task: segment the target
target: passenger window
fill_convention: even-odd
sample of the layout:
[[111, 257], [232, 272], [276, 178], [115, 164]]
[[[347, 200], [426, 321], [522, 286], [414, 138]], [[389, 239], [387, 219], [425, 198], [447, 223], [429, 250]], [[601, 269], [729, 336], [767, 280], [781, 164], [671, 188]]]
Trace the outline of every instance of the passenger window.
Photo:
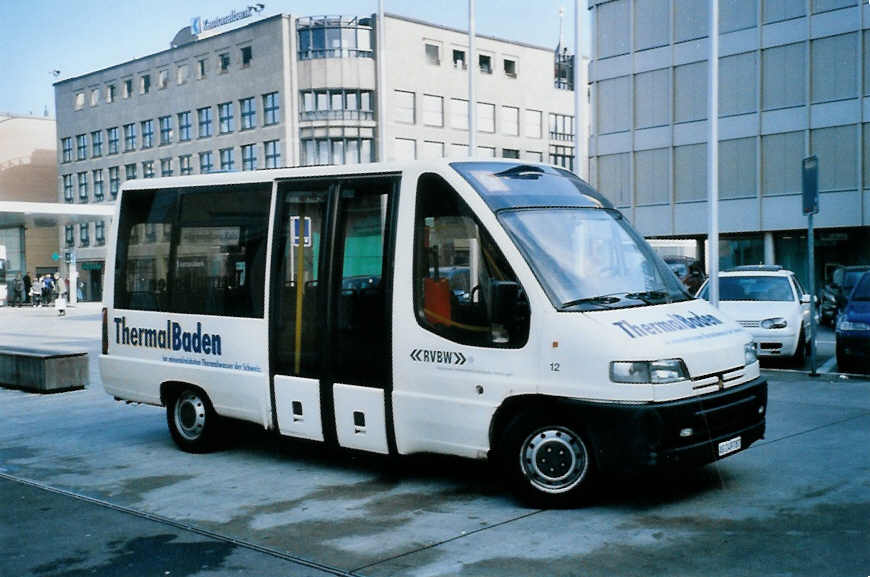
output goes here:
[[158, 224], [171, 233], [173, 220], [175, 215], [177, 194], [175, 190], [146, 190], [125, 192], [119, 225], [115, 272], [115, 307], [123, 309], [155, 311], [168, 311], [167, 293], [170, 250], [170, 237], [151, 234]]
[[265, 184], [211, 189], [202, 189], [183, 193], [180, 198], [179, 227], [174, 265], [174, 285], [172, 295], [172, 310], [176, 312], [242, 317], [262, 318], [264, 309], [265, 255], [271, 187]]
[[529, 329], [529, 306], [527, 298], [514, 273], [499, 249], [454, 190], [438, 175], [424, 174], [418, 183], [414, 247], [414, 300], [416, 315], [421, 326], [448, 339], [464, 344], [487, 347], [520, 348], [527, 342]]

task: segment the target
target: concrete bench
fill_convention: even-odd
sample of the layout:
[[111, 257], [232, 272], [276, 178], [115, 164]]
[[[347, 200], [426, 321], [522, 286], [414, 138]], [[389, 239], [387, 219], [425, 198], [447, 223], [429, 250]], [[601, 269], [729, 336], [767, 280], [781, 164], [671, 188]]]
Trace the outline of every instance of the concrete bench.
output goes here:
[[74, 352], [54, 351], [41, 349], [3, 346], [0, 350], [0, 386], [42, 393], [53, 393], [84, 388], [89, 379], [88, 352]]

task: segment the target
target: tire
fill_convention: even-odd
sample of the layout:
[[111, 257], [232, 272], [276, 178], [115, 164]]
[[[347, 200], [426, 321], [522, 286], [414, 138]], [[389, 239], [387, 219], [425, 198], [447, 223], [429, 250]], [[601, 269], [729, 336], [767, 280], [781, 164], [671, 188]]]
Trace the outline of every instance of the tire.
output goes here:
[[796, 365], [803, 366], [807, 358], [809, 345], [806, 341], [804, 329], [802, 328], [799, 334], [797, 347], [793, 359]]
[[838, 372], [842, 373], [846, 373], [851, 372], [852, 367], [850, 358], [838, 348], [836, 351], [837, 367]]
[[172, 437], [177, 446], [184, 451], [192, 453], [204, 453], [213, 450], [215, 446], [220, 417], [216, 414], [208, 397], [201, 389], [190, 386], [179, 390], [169, 398], [166, 407], [167, 422]]
[[533, 414], [516, 416], [508, 425], [503, 435], [500, 456], [505, 474], [515, 494], [529, 505], [543, 508], [562, 507], [576, 505], [589, 489], [594, 469], [590, 446], [581, 433], [579, 427], [569, 419], [556, 414], [549, 416]]

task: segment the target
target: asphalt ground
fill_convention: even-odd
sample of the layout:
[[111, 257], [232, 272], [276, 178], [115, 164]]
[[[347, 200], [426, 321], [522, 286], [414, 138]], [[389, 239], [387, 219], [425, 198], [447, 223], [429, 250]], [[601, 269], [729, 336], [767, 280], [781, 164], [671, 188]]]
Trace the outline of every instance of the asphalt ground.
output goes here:
[[157, 575], [312, 575], [407, 576], [787, 575], [870, 576], [870, 378], [828, 374], [813, 378], [795, 369], [763, 371], [770, 381], [767, 437], [742, 452], [706, 467], [605, 480], [589, 503], [574, 509], [544, 511], [525, 508], [513, 499], [495, 472], [482, 463], [435, 457], [381, 458], [283, 440], [247, 424], [228, 427], [225, 450], [205, 455], [188, 455], [173, 447], [161, 408], [117, 403], [103, 392], [96, 360], [99, 346], [99, 306], [81, 305], [60, 319], [49, 309], [0, 309], [0, 345], [39, 346], [91, 353], [91, 383], [83, 390], [45, 396], [0, 388], [0, 576]]

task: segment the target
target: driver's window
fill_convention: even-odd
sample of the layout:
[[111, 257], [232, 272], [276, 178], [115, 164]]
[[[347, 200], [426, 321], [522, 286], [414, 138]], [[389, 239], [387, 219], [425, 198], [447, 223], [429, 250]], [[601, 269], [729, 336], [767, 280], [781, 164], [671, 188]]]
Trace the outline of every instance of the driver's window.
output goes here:
[[458, 195], [444, 180], [434, 174], [425, 174], [419, 180], [415, 221], [414, 270], [414, 289], [415, 309], [419, 323], [427, 329], [453, 341], [478, 346], [520, 348], [528, 339], [529, 308], [527, 299], [513, 272], [501, 252]]

